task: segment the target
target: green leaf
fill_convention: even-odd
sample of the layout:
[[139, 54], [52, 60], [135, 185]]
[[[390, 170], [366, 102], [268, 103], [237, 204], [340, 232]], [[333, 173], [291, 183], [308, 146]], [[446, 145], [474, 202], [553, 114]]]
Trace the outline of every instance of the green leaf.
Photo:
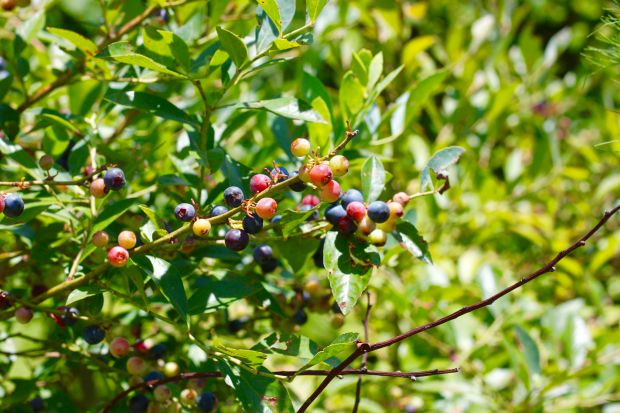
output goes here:
[[314, 212], [316, 208], [306, 211], [297, 211], [288, 209], [281, 213], [282, 217], [278, 223], [281, 227], [283, 236], [286, 237], [294, 233], [299, 232], [299, 226], [305, 222]]
[[427, 242], [420, 235], [416, 227], [412, 224], [406, 221], [399, 221], [393, 234], [401, 246], [409, 252], [415, 257], [427, 263], [432, 263], [432, 259], [429, 251]]
[[30, 17], [22, 24], [18, 28], [17, 32], [26, 43], [31, 43], [35, 38], [40, 31], [44, 28], [46, 20], [46, 12], [45, 7]]
[[306, 5], [308, 16], [312, 22], [315, 22], [322, 10], [325, 6], [328, 0], [306, 0]]
[[[235, 395], [240, 401], [244, 411], [249, 412], [272, 413], [293, 413], [294, 409], [287, 390], [281, 382], [271, 378], [253, 374], [236, 366], [225, 360], [220, 360], [218, 363], [218, 369], [224, 377], [224, 382], [234, 390]], [[261, 369], [262, 372], [268, 373], [267, 369]]]
[[319, 241], [311, 238], [296, 237], [285, 240], [280, 240], [272, 241], [269, 243], [278, 250], [279, 256], [288, 262], [294, 273], [298, 273], [304, 266], [309, 256], [315, 252], [319, 244]]
[[223, 345], [216, 339], [214, 339], [212, 347], [216, 350], [243, 363], [244, 364], [253, 369], [255, 369], [262, 365], [267, 358], [267, 354], [258, 351], [252, 350], [231, 348]]
[[368, 72], [368, 82], [367, 87], [369, 90], [373, 89], [377, 82], [380, 78], [383, 71], [383, 55], [381, 52], [374, 56], [370, 64]]
[[260, 283], [255, 279], [249, 277], [229, 275], [221, 279], [216, 279], [211, 277], [200, 280], [200, 287], [194, 290], [193, 295], [188, 299], [189, 313], [193, 315], [201, 314], [214, 311], [220, 308], [228, 306], [230, 303], [256, 294], [262, 290]]
[[248, 51], [246, 46], [242, 39], [235, 34], [225, 29], [218, 26], [216, 29], [222, 47], [228, 54], [234, 62], [236, 67], [239, 68], [243, 65], [248, 58]]
[[348, 239], [336, 232], [329, 231], [325, 239], [323, 258], [325, 267], [328, 272], [328, 277], [333, 295], [342, 312], [346, 315], [352, 311], [360, 296], [366, 288], [371, 277], [369, 265], [361, 265], [351, 258], [351, 253]]
[[518, 338], [522, 346], [526, 363], [530, 372], [534, 374], [540, 374], [541, 370], [540, 361], [540, 355], [537, 344], [529, 334], [522, 328], [518, 324], [514, 328]]
[[92, 296], [102, 293], [102, 290], [94, 286], [88, 285], [79, 287], [71, 292], [67, 298], [65, 305], [69, 306], [74, 303], [85, 299]]
[[180, 65], [185, 71], [189, 71], [191, 66], [191, 61], [188, 47], [184, 40], [173, 33], [168, 31], [156, 29], [151, 27], [147, 27], [143, 29], [143, 36], [144, 46], [151, 58], [171, 69]]
[[316, 343], [307, 337], [295, 335], [287, 333], [280, 333], [274, 332], [257, 343], [252, 349], [270, 354], [277, 354], [297, 357], [301, 359], [308, 360], [312, 359], [319, 350], [319, 349]]
[[186, 76], [180, 73], [174, 71], [144, 55], [135, 52], [133, 46], [127, 42], [117, 42], [109, 45], [105, 50], [95, 56], [104, 59], [110, 59], [122, 63], [134, 65], [166, 74], [179, 78], [186, 78]]
[[186, 295], [181, 277], [178, 272], [177, 267], [162, 259], [157, 257], [147, 255], [143, 257], [141, 256], [134, 257], [133, 259], [144, 272], [150, 276], [161, 291], [164, 296], [174, 307], [183, 319], [187, 320], [188, 306]]
[[426, 102], [439, 88], [448, 76], [449, 72], [448, 70], [441, 70], [428, 76], [415, 85], [411, 90], [411, 95], [409, 101], [418, 111]]
[[434, 190], [434, 187], [430, 174], [430, 169], [437, 173], [456, 163], [465, 151], [462, 147], [453, 146], [445, 148], [435, 153], [423, 170], [421, 174], [421, 189], [424, 190], [429, 187]]
[[356, 114], [361, 111], [364, 105], [365, 89], [352, 71], [348, 71], [344, 76], [341, 83], [339, 93], [339, 97], [344, 114], [344, 117], [348, 119], [353, 119]]
[[275, 25], [279, 33], [282, 31], [282, 22], [279, 8], [278, 3], [274, 0], [256, 0], [257, 2], [263, 9], [267, 15]]
[[64, 38], [70, 42], [78, 48], [83, 51], [90, 55], [93, 55], [97, 53], [98, 49], [97, 45], [91, 40], [86, 38], [80, 34], [73, 31], [59, 28], [49, 27], [48, 26], [47, 31], [57, 36]]
[[303, 120], [308, 122], [327, 123], [320, 114], [314, 110], [306, 103], [298, 99], [290, 97], [283, 97], [281, 98], [251, 102], [247, 102], [236, 104], [233, 108], [255, 110], [265, 110], [273, 113], [277, 115], [292, 119]]
[[346, 352], [347, 356], [355, 350], [357, 341], [360, 336], [356, 333], [345, 333], [340, 335], [324, 348], [320, 351], [302, 367], [298, 371], [297, 373], [307, 370], [311, 367], [323, 362], [328, 359], [336, 356], [341, 353]]
[[109, 225], [115, 221], [129, 209], [136, 202], [132, 199], [123, 199], [105, 207], [101, 213], [95, 220], [91, 233], [103, 230]]
[[370, 203], [378, 199], [385, 188], [386, 176], [385, 170], [381, 162], [375, 156], [371, 156], [363, 164], [361, 172], [362, 192], [364, 193], [366, 202]]
[[142, 92], [132, 91], [121, 91], [110, 89], [103, 98], [113, 103], [146, 111], [163, 118], [189, 124], [198, 128], [198, 122], [191, 116], [168, 101], [158, 96]]

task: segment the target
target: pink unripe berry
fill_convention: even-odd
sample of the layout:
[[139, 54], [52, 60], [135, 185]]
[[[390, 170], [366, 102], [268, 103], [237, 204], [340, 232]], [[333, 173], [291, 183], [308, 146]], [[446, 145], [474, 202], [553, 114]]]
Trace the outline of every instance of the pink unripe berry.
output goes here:
[[108, 251], [108, 260], [110, 264], [115, 267], [121, 267], [125, 266], [129, 257], [128, 251], [124, 248], [120, 246], [115, 246]]
[[341, 190], [340, 186], [337, 181], [332, 180], [321, 188], [319, 196], [322, 201], [331, 203], [335, 202], [339, 199], [341, 194]]
[[93, 180], [90, 185], [90, 194], [96, 198], [101, 198], [105, 196], [109, 191], [109, 190], [105, 185], [103, 178], [98, 178], [94, 180]]
[[348, 215], [356, 221], [359, 222], [366, 216], [366, 208], [362, 202], [355, 201], [348, 203], [346, 210]]
[[132, 375], [136, 375], [141, 376], [146, 372], [147, 366], [145, 362], [141, 357], [133, 356], [128, 359], [126, 365], [127, 371]]
[[128, 249], [132, 249], [136, 245], [137, 241], [135, 233], [131, 231], [125, 230], [120, 233], [118, 237], [118, 244], [122, 247], [128, 250]]
[[24, 307], [19, 307], [15, 312], [15, 316], [17, 321], [22, 324], [27, 324], [33, 317], [33, 313], [31, 309]]
[[49, 170], [53, 167], [54, 163], [54, 160], [52, 156], [46, 154], [42, 156], [39, 160], [39, 166], [44, 170]]
[[310, 178], [312, 182], [318, 187], [322, 187], [326, 185], [333, 180], [333, 173], [331, 169], [328, 165], [320, 164], [313, 167], [310, 172]]
[[115, 357], [118, 358], [124, 357], [130, 350], [130, 344], [126, 339], [121, 337], [116, 337], [118, 338], [113, 339], [109, 347], [110, 354]]
[[99, 248], [104, 247], [108, 244], [109, 240], [109, 235], [104, 231], [99, 231], [95, 233], [94, 232], [92, 239], [92, 244]]
[[301, 202], [302, 205], [310, 205], [308, 206], [314, 207], [320, 203], [320, 199], [316, 196], [311, 194], [305, 195]]
[[294, 156], [299, 157], [303, 157], [307, 155], [310, 151], [311, 146], [309, 141], [307, 139], [301, 138], [296, 138], [291, 144], [291, 151]]
[[410, 200], [410, 197], [404, 192], [399, 192], [393, 196], [393, 201], [400, 203], [403, 207], [407, 205], [407, 204]]
[[154, 389], [153, 394], [154, 398], [156, 401], [163, 402], [171, 398], [172, 393], [169, 387], [165, 385], [159, 385]]
[[337, 177], [342, 176], [348, 173], [349, 167], [349, 162], [347, 158], [342, 155], [337, 155], [330, 159], [329, 165], [331, 168], [334, 176]]
[[259, 217], [263, 219], [269, 220], [276, 214], [277, 210], [277, 203], [274, 199], [270, 198], [263, 198], [257, 202], [256, 207], [256, 212]]
[[270, 186], [272, 182], [270, 177], [266, 175], [262, 174], [257, 174], [251, 177], [250, 184], [250, 189], [253, 194], [256, 194], [265, 190]]
[[189, 405], [193, 405], [198, 395], [195, 389], [187, 388], [183, 390], [182, 390], [180, 394], [180, 399], [182, 403]]
[[210, 221], [206, 219], [200, 218], [193, 223], [192, 227], [193, 233], [197, 236], [202, 237], [207, 236], [211, 229], [211, 225]]
[[390, 210], [390, 217], [392, 217], [399, 218], [403, 216], [404, 212], [403, 205], [398, 202], [392, 201], [387, 203]]

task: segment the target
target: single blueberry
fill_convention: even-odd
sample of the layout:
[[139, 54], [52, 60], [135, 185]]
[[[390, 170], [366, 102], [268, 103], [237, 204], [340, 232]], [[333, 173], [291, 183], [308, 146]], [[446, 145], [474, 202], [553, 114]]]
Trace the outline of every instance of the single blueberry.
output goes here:
[[367, 214], [370, 219], [376, 223], [382, 223], [387, 221], [390, 215], [390, 209], [386, 202], [380, 201], [374, 201], [369, 205], [367, 210]]
[[144, 394], [138, 394], [129, 399], [129, 408], [132, 413], [143, 413], [147, 412], [149, 400]]
[[243, 192], [240, 188], [235, 186], [227, 187], [224, 193], [224, 198], [226, 203], [229, 207], [234, 208], [240, 206], [244, 200], [244, 196]]
[[105, 186], [111, 190], [116, 191], [120, 190], [122, 188], [126, 185], [126, 181], [124, 173], [120, 168], [110, 168], [105, 172], [104, 177], [104, 182]]
[[226, 213], [229, 210], [225, 206], [217, 205], [212, 208], [210, 215], [212, 217], [218, 216]]
[[345, 208], [341, 205], [337, 204], [333, 204], [325, 210], [325, 219], [333, 225], [338, 225], [338, 222], [347, 215]]
[[186, 203], [181, 203], [175, 208], [174, 213], [177, 219], [185, 222], [190, 221], [194, 218], [196, 213], [195, 209], [192, 204]]
[[364, 203], [364, 201], [362, 193], [358, 190], [354, 189], [348, 189], [344, 194], [341, 199], [341, 204], [345, 210], [348, 205], [348, 204], [355, 201]]
[[14, 193], [9, 193], [4, 199], [5, 206], [3, 211], [5, 215], [12, 218], [16, 218], [22, 214], [24, 210], [24, 202], [22, 198], [18, 194]]
[[200, 394], [197, 400], [197, 406], [199, 411], [203, 413], [208, 413], [214, 411], [217, 405], [217, 398], [213, 393], [209, 392], [204, 392]]
[[91, 325], [84, 328], [83, 335], [84, 340], [88, 343], [92, 345], [100, 343], [105, 337], [105, 331], [100, 327], [95, 325]]
[[242, 222], [243, 228], [247, 233], [252, 234], [257, 234], [262, 230], [263, 226], [263, 219], [254, 213], [252, 216], [245, 216]]
[[273, 257], [273, 251], [270, 245], [262, 244], [255, 247], [253, 251], [253, 256], [255, 260], [258, 264], [264, 264]]

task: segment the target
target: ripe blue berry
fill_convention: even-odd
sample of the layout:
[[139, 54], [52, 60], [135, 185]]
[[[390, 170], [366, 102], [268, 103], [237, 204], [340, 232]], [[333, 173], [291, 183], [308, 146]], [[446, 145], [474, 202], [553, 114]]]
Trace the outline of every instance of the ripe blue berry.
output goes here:
[[268, 260], [272, 259], [273, 253], [272, 248], [268, 245], [262, 244], [255, 247], [253, 251], [253, 256], [255, 260], [258, 264], [265, 264]]
[[7, 195], [4, 199], [4, 214], [9, 217], [14, 218], [18, 217], [23, 213], [24, 209], [24, 201], [18, 194], [12, 193]]
[[363, 202], [363, 197], [362, 193], [358, 190], [354, 189], [348, 189], [344, 194], [342, 198], [341, 203], [345, 211], [348, 205], [348, 204], [355, 201], [364, 203]]
[[147, 382], [155, 380], [161, 380], [165, 378], [164, 374], [158, 371], [153, 370], [146, 374], [143, 379], [144, 379], [145, 382]]
[[63, 312], [60, 316], [61, 321], [63, 322], [65, 326], [71, 326], [75, 325], [77, 321], [80, 314], [78, 309], [74, 307], [63, 307]]
[[367, 214], [370, 219], [376, 223], [382, 223], [387, 221], [390, 216], [390, 209], [387, 203], [380, 201], [374, 201], [369, 205], [367, 210]]
[[129, 410], [133, 413], [146, 413], [148, 408], [149, 400], [144, 394], [138, 394], [134, 396], [129, 400]]
[[295, 324], [298, 325], [302, 325], [306, 323], [308, 319], [307, 315], [303, 309], [298, 309], [294, 315], [292, 319]]
[[124, 173], [120, 168], [111, 168], [106, 171], [104, 175], [104, 180], [105, 186], [111, 190], [116, 191], [120, 190], [122, 188], [126, 185], [126, 181]]
[[45, 409], [45, 405], [44, 400], [39, 396], [35, 397], [29, 401], [30, 408], [35, 412], [40, 412], [44, 410]]
[[255, 214], [251, 216], [245, 216], [242, 222], [243, 228], [247, 233], [252, 234], [256, 234], [260, 232], [263, 227], [263, 219]]
[[319, 268], [324, 268], [323, 255], [325, 240], [325, 238], [321, 238], [319, 246], [315, 252], [312, 257], [315, 265]]
[[282, 167], [276, 167], [271, 170], [271, 175], [275, 177], [277, 174], [278, 176], [277, 183], [282, 182], [288, 179], [289, 179], [289, 174], [286, 168]]
[[333, 225], [338, 225], [339, 221], [346, 216], [347, 216], [347, 212], [343, 206], [338, 204], [334, 204], [327, 208], [325, 212], [325, 219]]
[[228, 326], [229, 331], [234, 334], [242, 330], [249, 321], [249, 317], [245, 316], [243, 316], [238, 319], [234, 319], [229, 321]]
[[226, 247], [234, 251], [240, 251], [246, 248], [249, 242], [249, 237], [246, 231], [237, 229], [231, 229], [226, 233], [225, 238], [225, 243]]
[[177, 219], [185, 222], [190, 221], [194, 218], [196, 213], [194, 208], [191, 204], [187, 203], [181, 203], [175, 208], [174, 213]]
[[[294, 191], [296, 192], [300, 192], [304, 191], [307, 187], [307, 185], [302, 181], [300, 180], [292, 184], [290, 184], [289, 188]], [[291, 179], [292, 178], [296, 177], [299, 173], [298, 171], [294, 171], [291, 175]]]
[[213, 207], [211, 211], [210, 216], [213, 217], [224, 214], [227, 212], [228, 212], [228, 208], [224, 207], [226, 206], [217, 205]]
[[149, 349], [149, 352], [148, 357], [153, 360], [162, 359], [166, 356], [167, 348], [165, 344], [160, 344], [155, 345]]
[[[306, 221], [310, 221], [318, 219], [319, 215], [319, 214], [318, 210], [314, 210], [314, 211], [306, 220]], [[299, 210], [303, 212], [312, 210], [314, 208], [310, 205], [302, 205]]]
[[240, 188], [235, 186], [227, 187], [224, 193], [224, 197], [226, 204], [231, 208], [239, 207], [244, 199], [244, 195], [243, 192]]
[[261, 264], [260, 265], [261, 269], [263, 273], [268, 273], [273, 271], [277, 268], [278, 264], [278, 261], [274, 258], [272, 258]]
[[93, 345], [101, 342], [105, 338], [105, 334], [104, 330], [100, 327], [95, 325], [85, 327], [83, 333], [83, 337], [86, 342]]
[[217, 406], [217, 398], [213, 393], [209, 392], [204, 392], [197, 398], [197, 404], [198, 410], [202, 413], [207, 413], [211, 412], [215, 410]]

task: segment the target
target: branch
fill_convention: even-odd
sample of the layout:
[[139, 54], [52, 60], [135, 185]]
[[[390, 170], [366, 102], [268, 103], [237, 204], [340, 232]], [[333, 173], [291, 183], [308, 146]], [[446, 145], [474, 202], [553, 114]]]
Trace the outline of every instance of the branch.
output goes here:
[[[366, 291], [367, 299], [367, 307], [365, 315], [363, 322], [364, 330], [364, 342], [367, 343], [369, 342], [369, 319], [372, 306], [370, 292]], [[357, 413], [359, 405], [361, 398], [362, 375], [360, 375], [357, 382], [356, 387], [355, 401], [352, 413]], [[366, 370], [368, 354], [364, 352], [361, 368], [362, 372]]]
[[81, 178], [73, 180], [65, 181], [54, 181], [52, 176], [44, 180], [18, 181], [0, 181], [0, 186], [14, 187], [18, 187], [22, 189], [28, 188], [32, 186], [44, 186], [48, 185], [53, 186], [67, 186], [76, 185], [81, 186], [88, 182], [95, 176], [108, 168], [111, 165], [103, 165], [91, 173]]
[[381, 349], [395, 344], [415, 335], [433, 328], [460, 317], [465, 314], [490, 305], [500, 298], [546, 273], [553, 272], [557, 263], [577, 249], [583, 247], [589, 239], [605, 225], [610, 218], [620, 210], [620, 204], [614, 208], [605, 212], [599, 222], [582, 237], [577, 241], [567, 248], [559, 253], [551, 260], [539, 269], [499, 292], [490, 297], [475, 304], [461, 308], [461, 309], [449, 315], [421, 326], [417, 327], [390, 339], [369, 345], [365, 343], [359, 343], [355, 351], [344, 361], [339, 365], [333, 369], [331, 374], [327, 375], [317, 388], [303, 404], [300, 408], [297, 413], [304, 413], [312, 403], [322, 392], [333, 379], [337, 375], [343, 371], [346, 366], [363, 354]]
[[[118, 394], [109, 402], [104, 407], [100, 413], [107, 413], [120, 401], [133, 391], [147, 387], [154, 387], [163, 384], [200, 378], [223, 378], [222, 373], [218, 372], [192, 372], [190, 373], [182, 373], [172, 377], [154, 380], [138, 383], [130, 387]], [[411, 378], [422, 377], [455, 373], [459, 372], [459, 368], [453, 368], [441, 370], [437, 369], [412, 372], [395, 372], [347, 369], [342, 371], [340, 375], [361, 375], [404, 378]], [[273, 372], [273, 374], [288, 377], [292, 377], [300, 375], [309, 376], [323, 376], [328, 375], [332, 372], [328, 370], [307, 370], [299, 373], [296, 371], [279, 371]]]

